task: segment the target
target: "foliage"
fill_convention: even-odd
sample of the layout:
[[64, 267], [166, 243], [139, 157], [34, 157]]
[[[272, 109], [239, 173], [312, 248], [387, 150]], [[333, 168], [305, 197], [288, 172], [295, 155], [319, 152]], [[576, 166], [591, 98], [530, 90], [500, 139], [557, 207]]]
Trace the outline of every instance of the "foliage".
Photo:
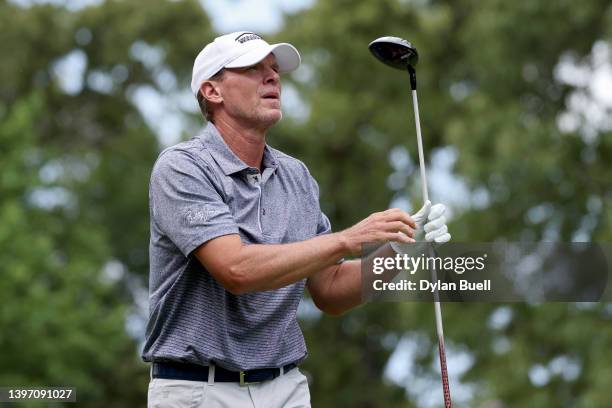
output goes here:
[[[381, 189], [394, 169], [388, 161], [388, 152], [399, 145], [408, 147], [413, 164], [418, 161], [407, 74], [390, 70], [368, 55], [367, 43], [386, 34], [410, 39], [421, 53], [417, 72], [426, 154], [451, 148], [456, 155], [453, 171], [468, 188], [467, 204], [456, 204], [450, 229], [456, 241], [482, 242], [497, 239], [522, 240], [571, 240], [587, 219], [593, 219], [589, 239], [604, 240], [611, 238], [610, 213], [611, 145], [610, 130], [599, 130], [594, 138], [586, 137], [581, 130], [562, 132], [557, 122], [575, 88], [555, 75], [560, 59], [568, 55], [585, 64], [596, 40], [610, 39], [611, 3], [597, 0], [577, 8], [572, 2], [504, 2], [446, 1], [420, 2], [347, 0], [322, 3], [287, 19], [287, 26], [276, 38], [298, 44], [308, 70], [294, 76], [292, 83], [311, 108], [308, 118], [285, 124], [276, 141], [299, 153], [321, 184], [323, 204], [339, 230], [374, 212], [385, 208], [393, 197], [407, 195], [413, 203], [420, 203], [418, 168], [413, 165], [399, 170], [405, 181], [394, 191]], [[525, 306], [445, 304], [443, 308], [447, 341], [453, 350], [468, 350], [474, 362], [465, 374], [451, 376], [477, 388], [467, 406], [605, 406], [610, 402], [602, 383], [610, 383], [612, 365], [602, 357], [611, 344], [609, 305], [601, 304], [586, 308], [569, 304]], [[307, 328], [312, 353], [306, 365], [313, 378], [313, 401], [319, 406], [379, 406], [407, 406], [389, 387], [380, 387], [366, 372], [374, 369], [378, 378], [393, 348], [383, 347], [405, 336], [409, 339], [423, 332], [429, 340], [425, 356], [411, 356], [419, 366], [404, 380], [412, 403], [424, 404], [413, 385], [420, 376], [438, 378], [432, 305], [426, 304], [387, 304], [365, 306], [338, 320], [324, 318]], [[549, 368], [567, 359], [580, 367], [576, 379]], [[495, 329], [491, 319], [498, 310], [509, 310], [512, 317], [509, 326]], [[529, 378], [539, 366], [551, 378], [538, 386]], [[429, 391], [441, 401], [441, 384], [432, 381]], [[546, 210], [541, 220], [531, 216], [537, 208]], [[337, 368], [330, 369], [331, 356]]]
[[[595, 43], [611, 44], [612, 6], [605, 0], [587, 2], [475, 1], [340, 0], [319, 2], [289, 17], [275, 39], [296, 44], [305, 64], [283, 84], [296, 90], [309, 114], [286, 111], [286, 118], [271, 131], [269, 143], [305, 161], [320, 184], [322, 205], [338, 231], [406, 196], [414, 207], [420, 202], [416, 147], [407, 75], [382, 66], [367, 52], [367, 43], [382, 35], [394, 35], [410, 39], [420, 51], [418, 74], [421, 119], [428, 158], [445, 151], [455, 156], [452, 172], [466, 187], [467, 194], [450, 203], [454, 214], [450, 229], [457, 241], [524, 240], [571, 240], [579, 230], [589, 239], [604, 241], [612, 239], [610, 192], [612, 141], [609, 128], [585, 133], [588, 116], [573, 130], [560, 131], [559, 118], [567, 109], [573, 94], [585, 89], [560, 79], [556, 72], [564, 57], [587, 65]], [[214, 34], [198, 1], [111, 1], [77, 10], [47, 5], [22, 7], [0, 0], [0, 170], [0, 297], [4, 300], [0, 315], [0, 385], [72, 385], [78, 388], [79, 406], [143, 406], [148, 375], [127, 317], [136, 312], [134, 287], [146, 286], [148, 229], [147, 192], [150, 167], [161, 147], [153, 128], [133, 101], [156, 94], [171, 101], [177, 91], [188, 88], [193, 56]], [[608, 385], [612, 379], [612, 362], [605, 357], [612, 344], [610, 304], [557, 304], [527, 305], [444, 304], [443, 311], [449, 359], [469, 355], [465, 372], [451, 372], [451, 391], [472, 387], [460, 407], [603, 407], [609, 405]], [[337, 319], [307, 314], [302, 321], [310, 352], [303, 369], [310, 375], [314, 407], [425, 407], [425, 400], [441, 401], [432, 304], [368, 304]], [[408, 339], [418, 346], [404, 366], [410, 368], [401, 386], [382, 376], [392, 353]], [[82, 72], [63, 79], [60, 68], [68, 57], [86, 62]], [[402, 152], [405, 147], [410, 159], [399, 164], [390, 159], [390, 151]], [[188, 130], [201, 120], [187, 109], [184, 121]], [[495, 323], [500, 314], [510, 316], [504, 324]]]
[[[113, 1], [75, 11], [60, 6], [40, 5], [24, 8], [0, 1], [0, 52], [5, 56], [0, 64], [0, 199], [0, 255], [3, 280], [0, 289], [3, 304], [0, 319], [0, 385], [75, 386], [79, 405], [129, 407], [145, 405], [149, 369], [140, 359], [138, 345], [128, 324], [130, 315], [141, 312], [134, 305], [135, 288], [145, 285], [148, 269], [148, 222], [147, 199], [149, 171], [161, 147], [132, 100], [142, 87], [167, 92], [173, 80], [184, 82], [189, 76], [194, 53], [211, 33], [207, 18], [197, 1], [176, 2], [149, 1], [144, 8], [140, 2]], [[65, 78], [57, 67], [74, 55], [85, 60], [84, 71]], [[153, 66], [136, 52], [140, 48], [162, 55]]]

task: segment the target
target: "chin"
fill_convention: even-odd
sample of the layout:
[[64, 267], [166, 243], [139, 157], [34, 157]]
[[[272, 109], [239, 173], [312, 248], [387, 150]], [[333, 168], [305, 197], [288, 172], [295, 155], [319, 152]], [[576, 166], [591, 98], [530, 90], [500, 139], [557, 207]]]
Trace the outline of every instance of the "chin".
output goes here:
[[274, 124], [275, 123], [279, 122], [282, 118], [282, 112], [280, 109], [276, 111], [274, 117], [275, 120]]
[[280, 109], [276, 110], [274, 110], [267, 112], [259, 117], [261, 122], [266, 124], [266, 127], [270, 127], [275, 124], [279, 122], [282, 118], [282, 113]]

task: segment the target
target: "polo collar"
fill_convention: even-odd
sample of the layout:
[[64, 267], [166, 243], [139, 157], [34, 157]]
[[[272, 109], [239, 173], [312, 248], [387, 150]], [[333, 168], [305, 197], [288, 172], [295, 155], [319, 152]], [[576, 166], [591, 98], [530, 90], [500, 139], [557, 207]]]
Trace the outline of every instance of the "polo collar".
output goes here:
[[[242, 161], [228, 146], [217, 129], [210, 121], [199, 136], [202, 142], [210, 151], [213, 158], [221, 168], [225, 175], [230, 175], [250, 168], [247, 164]], [[264, 149], [263, 158], [263, 165], [264, 169], [271, 168], [273, 172], [278, 166], [278, 160], [270, 147], [266, 144]]]

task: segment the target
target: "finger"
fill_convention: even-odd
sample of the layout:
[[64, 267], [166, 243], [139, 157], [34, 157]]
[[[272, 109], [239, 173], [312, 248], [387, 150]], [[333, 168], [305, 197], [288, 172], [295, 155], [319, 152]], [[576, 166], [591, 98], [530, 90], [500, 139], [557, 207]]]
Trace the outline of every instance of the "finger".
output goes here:
[[395, 216], [396, 217], [400, 214], [405, 213], [404, 211], [398, 208], [391, 208], [384, 211], [375, 213], [373, 215], [391, 216]]
[[397, 211], [388, 213], [383, 217], [384, 221], [389, 222], [398, 221], [413, 228], [417, 228], [416, 224], [412, 217], [407, 213], [398, 209]]
[[451, 234], [449, 233], [447, 233], [435, 239], [436, 244], [437, 243], [444, 243], [450, 241], [451, 237]]
[[446, 220], [445, 216], [440, 216], [440, 217], [433, 220], [424, 225], [424, 229], [426, 233], [438, 229], [444, 225], [446, 224]]
[[432, 206], [429, 213], [428, 218], [430, 221], [438, 218], [444, 214], [446, 210], [446, 206], [443, 204], [438, 203]]
[[448, 232], [448, 229], [446, 225], [443, 225], [443, 226], [437, 229], [427, 233], [425, 236], [425, 240], [429, 242], [434, 241], [435, 239], [440, 237]]
[[398, 232], [394, 233], [387, 233], [386, 236], [386, 241], [405, 243], [411, 243], [415, 242], [415, 240], [407, 235], [401, 232]]
[[431, 205], [431, 201], [427, 200], [422, 207], [418, 212], [412, 215], [412, 219], [418, 224], [422, 224], [423, 222], [427, 217], [430, 211]]
[[400, 221], [396, 221], [391, 223], [387, 223], [385, 227], [386, 231], [401, 232], [411, 237], [414, 237], [415, 232], [414, 231], [411, 227]]

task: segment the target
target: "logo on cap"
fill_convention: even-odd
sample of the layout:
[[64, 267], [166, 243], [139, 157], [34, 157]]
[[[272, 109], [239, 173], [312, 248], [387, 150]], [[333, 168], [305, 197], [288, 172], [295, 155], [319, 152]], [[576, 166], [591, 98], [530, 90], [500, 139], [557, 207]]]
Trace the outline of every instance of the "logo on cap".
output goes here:
[[244, 43], [253, 40], [262, 40], [262, 38], [256, 34], [252, 33], [243, 33], [235, 39], [237, 42]]

